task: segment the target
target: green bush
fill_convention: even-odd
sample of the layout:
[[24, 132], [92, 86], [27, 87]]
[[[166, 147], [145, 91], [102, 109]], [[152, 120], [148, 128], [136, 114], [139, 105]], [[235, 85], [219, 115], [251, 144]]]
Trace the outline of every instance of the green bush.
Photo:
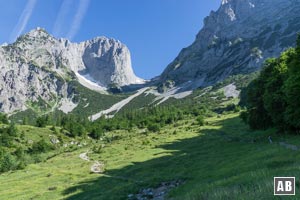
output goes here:
[[16, 157], [11, 155], [12, 154], [6, 153], [5, 153], [0, 156], [0, 172], [4, 172], [17, 169], [18, 165], [18, 163]]
[[154, 132], [159, 132], [160, 130], [160, 126], [157, 124], [149, 124], [147, 127], [148, 130]]
[[50, 143], [48, 143], [43, 139], [39, 141], [34, 143], [33, 144], [31, 148], [30, 153], [35, 154], [40, 153], [44, 153], [49, 151], [53, 149], [53, 148]]
[[9, 122], [6, 114], [2, 113], [0, 113], [0, 123], [3, 124], [8, 124]]
[[39, 127], [44, 127], [48, 124], [49, 118], [48, 116], [40, 116], [42, 117], [38, 117], [36, 121], [36, 126]]
[[198, 124], [198, 125], [203, 126], [205, 125], [205, 121], [203, 116], [198, 116], [196, 119], [196, 120]]

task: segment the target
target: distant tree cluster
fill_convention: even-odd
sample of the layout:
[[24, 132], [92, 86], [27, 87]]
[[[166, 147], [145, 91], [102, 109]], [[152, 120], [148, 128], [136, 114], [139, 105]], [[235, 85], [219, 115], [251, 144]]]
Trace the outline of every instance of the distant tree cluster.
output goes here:
[[[53, 115], [46, 115], [38, 117], [35, 124], [37, 127], [54, 126], [58, 126], [63, 128], [70, 137], [82, 137], [89, 136], [95, 139], [98, 139], [103, 136], [105, 132], [116, 130], [130, 130], [134, 127], [141, 128], [145, 128], [152, 132], [159, 132], [161, 128], [166, 125], [171, 124], [183, 119], [185, 115], [186, 116], [191, 115], [196, 117], [201, 116], [201, 119], [207, 114], [208, 110], [205, 106], [194, 105], [188, 106], [180, 106], [165, 105], [161, 106], [151, 106], [138, 110], [128, 110], [117, 115], [113, 118], [106, 120], [104, 116], [95, 122], [91, 122], [86, 118], [75, 115], [67, 115], [62, 113]], [[199, 122], [199, 124], [203, 124], [203, 122]]]
[[292, 48], [282, 53], [279, 58], [271, 58], [266, 61], [259, 77], [250, 83], [246, 90], [246, 94], [242, 100], [246, 103], [247, 111], [241, 114], [242, 119], [249, 124], [252, 129], [266, 129], [270, 127], [275, 127], [281, 130], [284, 130], [296, 132], [300, 132], [300, 36], [298, 33], [297, 44], [296, 48]]

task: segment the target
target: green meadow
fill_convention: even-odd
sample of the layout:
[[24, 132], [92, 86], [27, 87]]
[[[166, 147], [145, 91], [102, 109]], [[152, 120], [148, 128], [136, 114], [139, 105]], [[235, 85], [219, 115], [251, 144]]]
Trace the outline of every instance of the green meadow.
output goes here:
[[[131, 131], [115, 131], [107, 133], [107, 137], [114, 138], [111, 142], [93, 141], [89, 145], [67, 152], [63, 152], [43, 162], [29, 165], [22, 170], [7, 172], [0, 175], [0, 189], [1, 199], [13, 200], [30, 199], [78, 199], [82, 200], [99, 199], [107, 200], [112, 199], [127, 199], [129, 194], [136, 194], [142, 189], [151, 187], [155, 188], [162, 182], [176, 180], [181, 180], [185, 182], [167, 195], [172, 199], [276, 199], [273, 195], [273, 176], [293, 176], [300, 177], [300, 156], [298, 152], [279, 145], [279, 142], [298, 145], [294, 136], [290, 136], [278, 134], [275, 129], [253, 132], [242, 122], [236, 113], [207, 118], [204, 126], [198, 126], [194, 118], [185, 119], [164, 127], [157, 134], [145, 130], [135, 129]], [[105, 163], [105, 172], [101, 174], [90, 173], [90, 167], [96, 160]], [[78, 156], [86, 151], [90, 161], [83, 160]], [[44, 129], [39, 129], [41, 134], [50, 134]], [[269, 143], [268, 136], [272, 136], [273, 144]], [[300, 195], [298, 188], [295, 195]]]

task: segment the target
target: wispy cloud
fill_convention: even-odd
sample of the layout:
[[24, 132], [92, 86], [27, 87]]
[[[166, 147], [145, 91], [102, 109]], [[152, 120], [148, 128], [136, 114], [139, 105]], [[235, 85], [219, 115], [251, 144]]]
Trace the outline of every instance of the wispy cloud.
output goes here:
[[63, 0], [63, 1], [61, 5], [60, 9], [55, 22], [52, 33], [56, 36], [60, 35], [63, 27], [62, 28], [64, 20], [65, 19], [67, 15], [70, 10], [72, 4], [72, 0]]
[[89, 6], [90, 0], [80, 0], [79, 6], [72, 23], [70, 29], [69, 33], [68, 31], [67, 38], [71, 40], [72, 40], [77, 33], [80, 28], [81, 24], [86, 12], [87, 12]]
[[36, 4], [36, 1], [38, 0], [28, 0], [28, 1], [20, 17], [18, 22], [14, 28], [14, 29], [10, 36], [10, 42], [14, 42], [19, 35], [23, 32], [26, 27], [29, 20]]

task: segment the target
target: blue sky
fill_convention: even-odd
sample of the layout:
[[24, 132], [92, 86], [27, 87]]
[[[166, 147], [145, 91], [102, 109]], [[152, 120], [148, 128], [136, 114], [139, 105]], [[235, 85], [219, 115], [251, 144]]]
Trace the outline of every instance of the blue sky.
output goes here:
[[0, 43], [9, 42], [13, 42], [17, 36], [37, 27], [43, 27], [50, 33], [56, 37], [64, 37], [76, 42], [90, 39], [97, 36], [103, 36], [112, 37], [121, 41], [127, 45], [131, 52], [133, 68], [136, 74], [143, 78], [149, 79], [160, 74], [169, 63], [177, 56], [181, 49], [191, 44], [194, 40], [195, 36], [203, 25], [203, 18], [209, 14], [211, 10], [216, 10], [220, 5], [221, 0], [8, 0], [0, 0], [0, 25], [1, 29], [0, 36]]

